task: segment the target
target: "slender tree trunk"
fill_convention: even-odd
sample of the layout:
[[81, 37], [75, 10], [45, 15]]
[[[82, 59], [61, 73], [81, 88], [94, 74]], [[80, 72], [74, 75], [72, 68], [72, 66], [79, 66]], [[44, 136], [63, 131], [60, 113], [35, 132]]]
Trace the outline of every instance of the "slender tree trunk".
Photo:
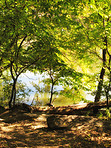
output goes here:
[[107, 90], [106, 94], [107, 104], [107, 109], [109, 109], [109, 92]]
[[12, 68], [13, 70], [13, 61], [11, 61], [10, 66], [10, 71], [13, 81], [12, 89], [11, 96], [11, 97], [9, 101], [9, 108], [12, 108], [12, 101], [13, 103], [13, 107], [15, 105], [16, 93], [16, 86], [17, 80], [19, 75], [16, 74], [16, 70], [15, 72], [16, 76], [14, 76], [13, 72]]
[[54, 81], [52, 69], [51, 71], [51, 67], [50, 66], [49, 76], [50, 74], [51, 82], [51, 93], [50, 98], [49, 105], [52, 106], [51, 102], [52, 103], [53, 94], [54, 92], [53, 93], [54, 85], [56, 81]]
[[106, 89], [107, 93], [106, 91], [107, 104], [107, 109], [109, 109], [109, 97], [110, 93], [109, 93], [111, 90], [111, 70], [110, 66], [111, 62], [111, 55], [109, 53], [109, 83], [107, 91]]
[[16, 80], [14, 85], [15, 85], [13, 97], [13, 106], [15, 106], [16, 93], [16, 86], [17, 80]]
[[[100, 77], [98, 85], [96, 94], [95, 98], [95, 102], [99, 102], [101, 98], [101, 94], [103, 85], [103, 81], [105, 73], [106, 62], [106, 58], [107, 46], [108, 48], [107, 43], [107, 36], [105, 36], [104, 40], [104, 44], [105, 48], [103, 50], [102, 57], [103, 61], [103, 65], [101, 70]], [[96, 107], [93, 109], [93, 113], [96, 114], [97, 114], [98, 110], [98, 108]], [[104, 20], [103, 22], [103, 27], [104, 25]]]
[[12, 108], [12, 101], [13, 103], [13, 107], [15, 104], [16, 92], [16, 87], [17, 79], [15, 79], [14, 78], [13, 83], [12, 89], [11, 96], [9, 103], [9, 108]]
[[103, 67], [101, 70], [100, 76], [100, 80], [98, 84], [97, 91], [95, 98], [95, 102], [99, 102], [99, 101], [101, 97], [102, 88], [103, 84], [103, 80], [105, 72], [105, 68]]
[[52, 80], [51, 92], [50, 101], [50, 105], [52, 102], [53, 92], [54, 86], [54, 82]]
[[[101, 70], [100, 77], [97, 89], [97, 92], [95, 98], [95, 102], [99, 102], [100, 98], [101, 98], [101, 94], [103, 85], [103, 81], [105, 73], [106, 61], [106, 53], [108, 49], [108, 44], [107, 35], [105, 35], [103, 43], [105, 47], [104, 47], [102, 55], [103, 63], [102, 69]], [[105, 19], [103, 19], [103, 26], [105, 30]]]
[[95, 98], [95, 102], [99, 102], [100, 101], [103, 84], [103, 81], [105, 73], [106, 57], [107, 45], [107, 35], [104, 40], [105, 49], [104, 47], [102, 55], [103, 59], [103, 66], [101, 70], [100, 77], [97, 89], [97, 92]]
[[[95, 102], [99, 102], [100, 98], [101, 98], [101, 94], [103, 85], [103, 80], [105, 72], [105, 68], [103, 67], [102, 67], [100, 75], [100, 80], [98, 84], [97, 91], [95, 98]], [[94, 107], [93, 109], [93, 113], [96, 114], [98, 113], [98, 107]]]

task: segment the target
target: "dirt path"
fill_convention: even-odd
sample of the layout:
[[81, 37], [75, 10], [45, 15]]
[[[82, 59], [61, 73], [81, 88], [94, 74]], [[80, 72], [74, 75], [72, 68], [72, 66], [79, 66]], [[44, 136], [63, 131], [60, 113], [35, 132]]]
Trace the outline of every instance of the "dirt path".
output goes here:
[[48, 114], [40, 113], [35, 114], [29, 113], [27, 113], [23, 111], [17, 111], [13, 113], [8, 111], [6, 111], [0, 114], [0, 147], [3, 148], [18, 148], [22, 147], [31, 148], [56, 148], [63, 147], [68, 148], [66, 147], [73, 148], [110, 148], [111, 146], [111, 120], [102, 120], [95, 118], [90, 117], [86, 119], [87, 118], [83, 119], [79, 115], [74, 122], [72, 126], [72, 128], [68, 129], [50, 130], [47, 126], [47, 118]]

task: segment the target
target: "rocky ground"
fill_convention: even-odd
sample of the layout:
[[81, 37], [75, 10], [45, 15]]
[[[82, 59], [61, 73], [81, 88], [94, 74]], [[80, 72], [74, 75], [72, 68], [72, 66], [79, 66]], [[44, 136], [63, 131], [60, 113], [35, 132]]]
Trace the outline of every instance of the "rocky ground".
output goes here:
[[[99, 118], [91, 116], [75, 115], [70, 116], [70, 127], [65, 128], [53, 129], [48, 128], [47, 123], [47, 117], [51, 116], [52, 115], [47, 112], [36, 112], [32, 113], [22, 110], [18, 109], [17, 111], [16, 109], [12, 111], [8, 110], [4, 110], [4, 111], [0, 113], [0, 147], [3, 148], [18, 148], [22, 147], [31, 148], [57, 148], [61, 147], [70, 148], [110, 148], [111, 146], [111, 119], [106, 118]], [[67, 118], [69, 118], [69, 115], [67, 115]]]

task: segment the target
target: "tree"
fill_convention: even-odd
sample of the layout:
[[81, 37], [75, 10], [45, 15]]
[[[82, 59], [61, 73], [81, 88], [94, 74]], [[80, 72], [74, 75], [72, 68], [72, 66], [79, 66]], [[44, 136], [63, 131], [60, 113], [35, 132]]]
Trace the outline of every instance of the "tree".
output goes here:
[[47, 55], [44, 60], [41, 61], [36, 64], [35, 66], [37, 69], [38, 70], [42, 73], [44, 72], [48, 74], [50, 78], [46, 78], [48, 79], [43, 81], [51, 84], [50, 95], [51, 93], [50, 100], [50, 104], [52, 103], [52, 99], [54, 92], [54, 85], [58, 84], [59, 79], [65, 75], [66, 71], [66, 66], [64, 62], [65, 61], [63, 61], [56, 55], [59, 54], [60, 54], [60, 52], [56, 46], [55, 37], [51, 34], [47, 36], [47, 34], [44, 36], [39, 41], [35, 41], [32, 46], [36, 47], [40, 47], [40, 50], [38, 50], [38, 53], [41, 57], [41, 54], [46, 53]]
[[[87, 61], [89, 65], [90, 64], [88, 61], [91, 61], [91, 57], [94, 56], [96, 56], [96, 61], [100, 60], [99, 61], [99, 62], [101, 65], [102, 66], [100, 74], [99, 81], [95, 98], [95, 102], [97, 102], [100, 100], [103, 83], [103, 80], [107, 66], [108, 61], [110, 58], [110, 50], [111, 52], [110, 45], [111, 40], [110, 42], [111, 35], [110, 26], [111, 22], [110, 18], [110, 14], [111, 8], [110, 10], [111, 3], [108, 1], [97, 1], [99, 2], [92, 0], [94, 1], [87, 1], [79, 2], [81, 1], [74, 2], [70, 2], [69, 8], [69, 14], [67, 14], [67, 19], [71, 21], [70, 22], [68, 28], [68, 30], [65, 26], [64, 29], [65, 31], [62, 32], [66, 32], [64, 38], [65, 43], [63, 47], [65, 47], [69, 48], [74, 51], [75, 51], [76, 54], [75, 55], [80, 58], [85, 62], [87, 57]], [[75, 7], [74, 7], [77, 2], [79, 4]], [[66, 34], [67, 32], [67, 36], [66, 38]]]
[[43, 81], [46, 83], [52, 84], [51, 85], [50, 92], [50, 96], [49, 103], [51, 106], [53, 99], [53, 94], [57, 92], [55, 91], [54, 90], [54, 86], [60, 84], [60, 83], [63, 84], [63, 82], [67, 82], [63, 80], [65, 78], [69, 76], [71, 77], [71, 75], [72, 77], [74, 72], [73, 69], [69, 68], [65, 65], [63, 61], [61, 61], [61, 62], [54, 59], [53, 58], [53, 62], [52, 60], [50, 64], [50, 61], [48, 64], [48, 61], [46, 66], [45, 64], [44, 71], [48, 73], [49, 76], [50, 77]]
[[[90, 6], [89, 17], [87, 18], [88, 20], [89, 18], [90, 24], [88, 22], [88, 31], [92, 31], [92, 33], [90, 32], [88, 32], [88, 37], [90, 42], [92, 37], [93, 41], [93, 47], [96, 50], [92, 49], [94, 50], [92, 52], [100, 58], [102, 62], [102, 68], [100, 74], [99, 81], [95, 98], [95, 102], [98, 102], [100, 99], [102, 90], [103, 82], [104, 77], [107, 66], [108, 60], [109, 60], [110, 46], [110, 14], [110, 5], [109, 1], [104, 1], [100, 2], [92, 1], [89, 6]], [[102, 54], [100, 55], [97, 53], [98, 47], [101, 51], [102, 49]], [[94, 38], [95, 36], [95, 40]]]
[[[41, 28], [42, 29], [44, 29], [41, 22], [42, 18], [41, 19], [42, 14], [37, 14], [35, 13], [39, 11], [36, 8], [37, 4], [32, 1], [6, 1], [2, 1], [1, 4], [1, 26], [2, 24], [1, 34], [0, 38], [2, 38], [1, 43], [0, 49], [1, 51], [1, 56], [2, 58], [0, 59], [1, 63], [1, 69], [5, 69], [4, 70], [8, 68], [10, 69], [10, 73], [12, 77], [13, 82], [11, 95], [9, 103], [9, 107], [10, 109], [12, 105], [12, 101], [13, 101], [13, 105], [15, 105], [16, 93], [16, 86], [18, 78], [19, 77], [21, 73], [25, 72], [28, 68], [29, 67], [35, 64], [36, 64], [37, 61], [42, 59], [46, 56], [41, 57], [37, 54], [34, 53], [37, 51], [37, 50], [29, 48], [27, 47], [31, 46], [31, 41], [32, 43], [35, 39], [35, 36], [39, 36], [40, 34], [38, 30]], [[39, 23], [37, 22], [40, 21]]]
[[[8, 70], [4, 72], [2, 76], [2, 78], [0, 82], [0, 104], [2, 104], [4, 106], [8, 106], [9, 101], [10, 99], [10, 95], [12, 90], [11, 90], [13, 83], [12, 84], [11, 74], [9, 77], [9, 72]], [[23, 83], [19, 80], [18, 82], [17, 80], [16, 89], [16, 102], [20, 102], [18, 103], [26, 101], [26, 97], [29, 97], [29, 94], [31, 90], [27, 87], [25, 83]]]

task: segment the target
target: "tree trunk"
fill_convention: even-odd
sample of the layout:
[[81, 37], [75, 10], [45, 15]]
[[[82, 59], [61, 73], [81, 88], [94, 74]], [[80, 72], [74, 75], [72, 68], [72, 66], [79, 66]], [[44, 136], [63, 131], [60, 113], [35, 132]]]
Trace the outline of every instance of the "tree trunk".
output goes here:
[[[101, 70], [99, 83], [98, 84], [97, 90], [95, 98], [95, 102], [99, 102], [101, 98], [101, 94], [103, 85], [103, 81], [105, 73], [106, 62], [106, 58], [107, 46], [107, 36], [105, 36], [104, 40], [104, 44], [105, 48], [103, 50], [102, 56], [103, 62], [103, 66]], [[96, 114], [98, 111], [98, 109], [96, 108], [92, 111]], [[104, 19], [103, 21], [103, 27], [104, 25]]]
[[110, 66], [111, 62], [111, 55], [109, 55], [109, 82], [108, 89], [106, 91], [107, 104], [107, 108], [109, 109], [109, 99], [111, 88], [111, 70]]
[[101, 97], [102, 88], [103, 84], [103, 78], [105, 73], [105, 69], [104, 66], [101, 70], [100, 76], [100, 80], [98, 84], [97, 91], [95, 98], [95, 102], [99, 102], [99, 101]]
[[17, 79], [15, 79], [14, 78], [13, 83], [12, 89], [11, 96], [9, 103], [9, 108], [12, 108], [12, 101], [13, 103], [13, 107], [15, 104], [16, 92], [16, 87]]
[[[95, 102], [88, 103], [78, 104], [66, 106], [60, 106], [62, 107], [58, 106], [60, 107], [55, 107], [49, 110], [51, 111], [48, 113], [55, 114], [61, 114], [72, 115], [70, 114], [74, 115], [72, 114], [79, 115], [86, 115], [87, 111], [89, 112], [89, 110], [92, 116], [93, 114], [92, 113], [93, 109], [96, 109], [94, 108], [99, 109], [106, 108], [107, 106], [107, 102], [105, 101], [101, 102], [93, 103]], [[109, 101], [109, 107], [111, 107], [111, 101]]]
[[13, 106], [15, 106], [16, 93], [16, 84], [17, 80], [15, 83], [15, 87], [13, 97]]
[[104, 41], [105, 48], [103, 50], [102, 56], [103, 62], [103, 66], [101, 70], [99, 84], [98, 82], [97, 92], [95, 98], [95, 102], [98, 102], [100, 100], [101, 96], [102, 89], [104, 76], [105, 74], [106, 58], [107, 44], [107, 36], [105, 36]]
[[50, 101], [50, 105], [52, 103], [52, 99], [53, 95], [54, 84], [52, 80], [51, 92]]
[[108, 90], [106, 94], [107, 104], [107, 109], [109, 109], [109, 94]]

